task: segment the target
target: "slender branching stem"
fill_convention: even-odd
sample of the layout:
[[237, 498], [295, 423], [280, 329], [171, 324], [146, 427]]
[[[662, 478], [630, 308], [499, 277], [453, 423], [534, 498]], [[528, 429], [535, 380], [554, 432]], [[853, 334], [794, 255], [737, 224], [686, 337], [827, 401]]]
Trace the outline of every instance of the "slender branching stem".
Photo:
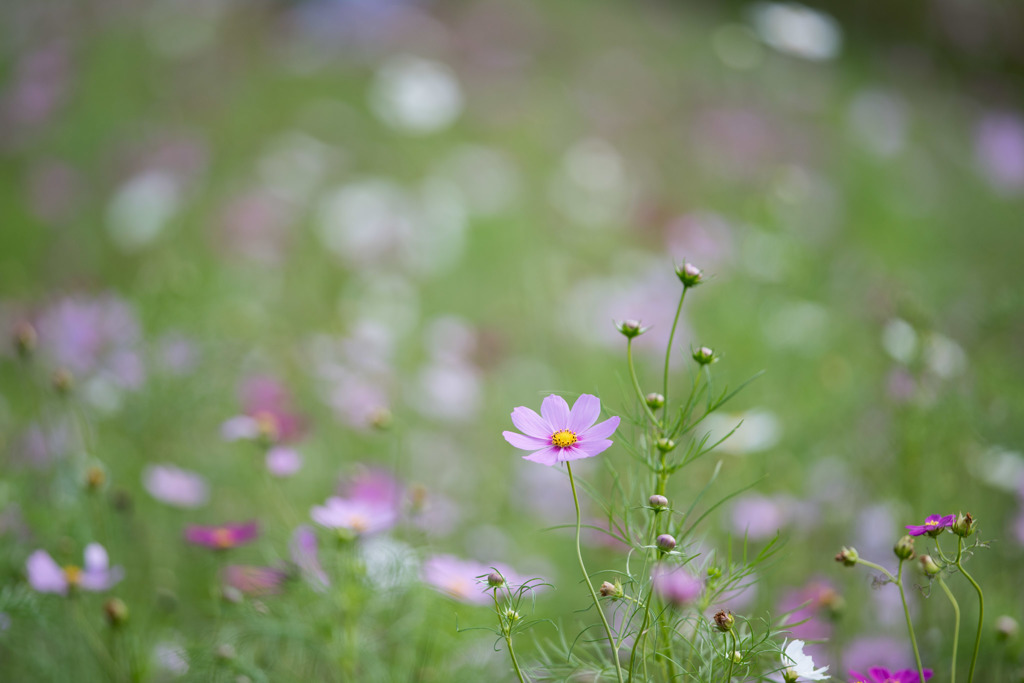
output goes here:
[[669, 381], [668, 383], [670, 361], [673, 341], [688, 287], [684, 286], [679, 301], [675, 314], [666, 349], [663, 378], [663, 390], [662, 394], [665, 398], [664, 409], [664, 414], [667, 419], [668, 409], [668, 393]]
[[652, 425], [655, 429], [661, 431], [662, 425], [648, 404], [639, 383], [632, 354], [632, 339], [627, 339], [627, 359], [630, 375], [634, 389], [645, 412]]
[[653, 597], [653, 584], [647, 595], [644, 616], [642, 621], [640, 630], [635, 639], [631, 650], [629, 666], [629, 683], [632, 683], [635, 659], [638, 646], [642, 640], [646, 643], [647, 630], [647, 626], [649, 622], [650, 614], [650, 607]]
[[937, 581], [951, 603], [954, 611], [955, 620], [954, 621], [954, 629], [951, 659], [951, 664], [950, 683], [955, 683], [956, 680], [958, 641], [960, 625], [960, 610], [957, 601], [941, 576], [937, 576]]
[[576, 515], [576, 551], [580, 568], [598, 614], [604, 627], [612, 653], [618, 683], [623, 683], [622, 671], [620, 665], [617, 644], [587, 571], [582, 556], [580, 540], [581, 534], [581, 516], [579, 502], [571, 467], [571, 462], [565, 462], [573, 496]]
[[979, 585], [969, 573], [962, 567], [963, 543], [962, 536], [958, 541], [958, 548], [956, 560], [956, 566], [966, 579], [971, 583], [978, 595], [979, 607], [978, 623], [975, 642], [968, 677], [968, 683], [973, 683], [975, 669], [979, 652], [984, 616], [984, 598], [983, 593]]
[[735, 660], [736, 647], [735, 640], [735, 635], [731, 630], [726, 634], [728, 643], [727, 648], [727, 654], [729, 661], [729, 665], [726, 678], [726, 683], [731, 683], [733, 675], [733, 671]]
[[908, 604], [906, 600], [905, 593], [902, 581], [902, 567], [905, 560], [900, 559], [898, 568], [896, 584], [899, 588], [901, 600], [904, 610], [909, 635], [915, 656], [915, 659], [920, 681], [926, 681], [924, 674], [918, 646], [912, 622]]
[[526, 683], [525, 679], [522, 673], [515, 654], [511, 635], [512, 623], [512, 617], [508, 615], [503, 615], [497, 598], [498, 589], [494, 588], [492, 597], [494, 598], [495, 611], [498, 618], [501, 631], [507, 645], [512, 664], [520, 683]]

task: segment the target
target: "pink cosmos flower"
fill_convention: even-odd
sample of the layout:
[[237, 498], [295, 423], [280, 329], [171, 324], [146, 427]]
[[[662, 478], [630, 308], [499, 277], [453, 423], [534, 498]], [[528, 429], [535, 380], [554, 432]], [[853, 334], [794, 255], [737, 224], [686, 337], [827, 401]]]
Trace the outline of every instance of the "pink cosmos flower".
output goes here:
[[442, 593], [467, 604], [488, 605], [493, 603], [492, 590], [487, 581], [487, 576], [496, 570], [505, 580], [506, 586], [510, 585], [514, 588], [522, 585], [523, 581], [509, 568], [500, 564], [490, 565], [475, 561], [461, 559], [451, 555], [441, 554], [428, 557], [423, 564], [421, 571], [421, 579], [429, 586]]
[[173, 465], [148, 465], [143, 473], [143, 484], [146, 489], [155, 499], [172, 506], [183, 508], [197, 508], [202, 506], [207, 502], [209, 495], [209, 488], [207, 482], [200, 474], [179, 468]]
[[276, 446], [268, 450], [266, 457], [266, 465], [269, 472], [274, 476], [281, 478], [289, 477], [298, 472], [302, 466], [302, 457], [295, 449], [283, 446]]
[[653, 587], [656, 594], [669, 603], [678, 606], [689, 604], [698, 598], [703, 589], [703, 583], [683, 567], [671, 567], [661, 564], [656, 567], [652, 574]]
[[[857, 671], [850, 671], [851, 683], [923, 683], [916, 669], [908, 669], [897, 671], [892, 671], [883, 667], [872, 667], [869, 671], [870, 679]], [[932, 671], [928, 669], [923, 670], [925, 682], [932, 677]]]
[[256, 521], [241, 523], [231, 523], [215, 526], [207, 526], [191, 525], [186, 529], [185, 537], [188, 542], [220, 550], [236, 547], [254, 540], [259, 534], [259, 527]]
[[107, 553], [103, 547], [97, 543], [90, 543], [84, 550], [84, 568], [71, 565], [61, 568], [45, 550], [38, 550], [31, 554], [25, 563], [29, 583], [36, 591], [66, 595], [70, 589], [80, 588], [91, 591], [105, 591], [123, 579], [123, 570], [120, 566], [110, 567]]
[[322, 592], [329, 588], [330, 582], [321, 565], [318, 558], [316, 534], [311, 527], [303, 525], [296, 528], [292, 536], [289, 547], [292, 562], [297, 566], [302, 575], [315, 591]]
[[324, 527], [347, 530], [359, 535], [376, 533], [391, 528], [397, 521], [398, 513], [393, 505], [369, 499], [346, 499], [334, 496], [328, 499], [324, 506], [315, 506], [310, 510], [313, 521]]
[[571, 410], [565, 400], [553, 394], [542, 400], [541, 415], [526, 407], [516, 407], [511, 414], [512, 422], [523, 434], [507, 431], [503, 432], [504, 439], [515, 447], [524, 450], [535, 451], [523, 459], [550, 466], [559, 463], [596, 456], [612, 445], [612, 441], [607, 438], [617, 429], [620, 419], [616, 416], [594, 425], [600, 414], [600, 401], [595, 395], [583, 394], [577, 399]]
[[246, 595], [261, 596], [276, 594], [281, 591], [281, 586], [289, 575], [284, 571], [270, 567], [245, 565], [229, 565], [224, 568], [221, 573], [224, 584], [241, 592]]
[[920, 536], [926, 534], [933, 536], [937, 536], [944, 529], [953, 525], [956, 520], [956, 515], [952, 514], [944, 516], [936, 515], [931, 515], [926, 518], [925, 524], [921, 525], [906, 525], [906, 528], [911, 536]]

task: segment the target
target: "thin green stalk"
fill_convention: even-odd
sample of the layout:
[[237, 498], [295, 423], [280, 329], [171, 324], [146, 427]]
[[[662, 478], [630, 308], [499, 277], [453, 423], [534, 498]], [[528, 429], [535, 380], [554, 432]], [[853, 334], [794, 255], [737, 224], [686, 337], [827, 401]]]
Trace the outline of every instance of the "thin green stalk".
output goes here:
[[494, 588], [492, 596], [494, 600], [495, 609], [504, 638], [507, 644], [512, 664], [520, 683], [526, 683], [517, 660], [512, 643], [511, 632], [512, 623], [510, 616], [503, 617], [499, 605], [497, 598], [498, 589]]
[[926, 681], [924, 673], [917, 642], [913, 627], [908, 604], [905, 597], [904, 588], [902, 582], [902, 567], [905, 561], [901, 558], [898, 569], [896, 584], [899, 588], [901, 600], [904, 610], [908, 631], [913, 648], [917, 668], [920, 681]]
[[662, 426], [650, 407], [648, 405], [638, 380], [632, 354], [632, 339], [627, 339], [627, 361], [632, 382], [640, 403], [653, 426], [660, 431]]
[[963, 540], [961, 536], [958, 541], [958, 549], [956, 561], [956, 566], [964, 576], [971, 583], [978, 595], [979, 603], [979, 609], [978, 624], [975, 643], [972, 655], [968, 678], [968, 683], [973, 683], [975, 669], [979, 652], [984, 616], [984, 598], [983, 593], [979, 585], [967, 571], [962, 567], [962, 554]]
[[729, 661], [729, 665], [727, 673], [726, 682], [731, 683], [732, 679], [735, 660], [736, 645], [735, 644], [735, 634], [730, 630], [727, 634], [727, 639], [729, 642], [727, 653]]
[[663, 414], [667, 422], [668, 408], [668, 384], [669, 368], [672, 346], [672, 344], [678, 323], [688, 287], [684, 286], [679, 301], [671, 329], [666, 349], [666, 353], [664, 366], [663, 387], [662, 395], [665, 397], [664, 410]]
[[650, 605], [653, 598], [653, 584], [648, 593], [643, 621], [639, 632], [634, 640], [633, 646], [631, 650], [629, 666], [629, 683], [632, 683], [633, 677], [634, 665], [637, 648], [641, 640], [646, 641], [647, 629], [647, 625], [649, 621], [650, 611]]
[[958, 646], [958, 640], [960, 625], [960, 611], [958, 603], [941, 576], [937, 576], [937, 581], [951, 603], [953, 608], [955, 617], [953, 642], [951, 660], [951, 668], [950, 683], [955, 683], [956, 679], [956, 666]]
[[581, 534], [581, 516], [578, 498], [571, 467], [571, 462], [565, 462], [573, 496], [576, 514], [576, 551], [580, 568], [596, 609], [604, 627], [613, 656], [618, 683], [624, 683], [618, 653], [618, 648], [613, 635], [611, 629], [590, 579], [582, 557], [580, 540]]

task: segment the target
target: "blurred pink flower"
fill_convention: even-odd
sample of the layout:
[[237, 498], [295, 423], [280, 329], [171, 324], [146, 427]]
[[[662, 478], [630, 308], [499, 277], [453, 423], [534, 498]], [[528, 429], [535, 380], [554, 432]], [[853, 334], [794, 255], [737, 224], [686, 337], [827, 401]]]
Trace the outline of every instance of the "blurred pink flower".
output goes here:
[[323, 506], [314, 506], [310, 513], [314, 522], [328, 528], [345, 529], [357, 535], [372, 534], [390, 529], [397, 521], [397, 510], [390, 503], [368, 499], [345, 499], [338, 497], [330, 497]]
[[279, 593], [282, 585], [288, 577], [287, 573], [281, 570], [270, 567], [246, 565], [229, 565], [223, 568], [221, 574], [224, 584], [239, 591], [244, 594], [256, 596], [262, 596]]
[[244, 382], [240, 392], [245, 414], [262, 422], [266, 420], [273, 428], [277, 441], [288, 442], [299, 439], [305, 430], [304, 421], [299, 415], [293, 412], [291, 395], [282, 383], [270, 376], [253, 376]]
[[684, 567], [680, 566], [671, 567], [665, 564], [658, 564], [652, 573], [653, 588], [656, 594], [668, 603], [678, 606], [682, 606], [694, 602], [699, 596], [703, 589], [703, 583]]
[[123, 570], [120, 566], [110, 567], [107, 553], [103, 547], [97, 543], [92, 543], [85, 547], [84, 558], [84, 568], [71, 565], [61, 568], [46, 551], [40, 550], [33, 552], [26, 561], [26, 568], [29, 584], [37, 591], [66, 595], [68, 591], [78, 588], [91, 591], [104, 591], [116, 584], [123, 578]]
[[[817, 579], [810, 582], [801, 588], [787, 592], [779, 603], [777, 610], [782, 615], [781, 623], [793, 637], [811, 641], [828, 641], [832, 634], [832, 623], [833, 609], [837, 607], [842, 599], [835, 587], [827, 580]], [[826, 659], [827, 650], [821, 645], [809, 644], [808, 651], [815, 659]]]
[[1024, 119], [1018, 114], [1010, 112], [989, 112], [982, 117], [975, 129], [975, 156], [985, 178], [995, 190], [1009, 194], [1024, 190]]
[[143, 473], [143, 484], [146, 490], [156, 499], [169, 505], [184, 508], [197, 508], [206, 504], [209, 496], [209, 487], [206, 481], [200, 474], [179, 468], [173, 465], [164, 464], [147, 466]]
[[233, 548], [250, 542], [259, 536], [259, 524], [255, 521], [241, 523], [230, 523], [222, 525], [210, 526], [191, 525], [186, 529], [185, 537], [188, 542], [220, 550]]
[[523, 584], [523, 580], [509, 567], [499, 564], [486, 564], [472, 560], [461, 559], [451, 555], [439, 554], [427, 558], [422, 566], [421, 577], [424, 583], [438, 591], [455, 599], [469, 604], [484, 605], [493, 604], [492, 589], [488, 584], [487, 576], [496, 570], [505, 580], [505, 584], [501, 591], [506, 591], [510, 587], [514, 590]]
[[315, 591], [322, 592], [329, 588], [330, 582], [321, 565], [318, 558], [318, 545], [315, 531], [309, 526], [303, 525], [296, 528], [292, 535], [289, 547], [291, 559], [299, 569], [303, 577]]
[[270, 473], [275, 476], [283, 478], [291, 476], [300, 470], [302, 466], [302, 457], [297, 451], [291, 448], [283, 446], [275, 446], [268, 450], [266, 456], [266, 465]]

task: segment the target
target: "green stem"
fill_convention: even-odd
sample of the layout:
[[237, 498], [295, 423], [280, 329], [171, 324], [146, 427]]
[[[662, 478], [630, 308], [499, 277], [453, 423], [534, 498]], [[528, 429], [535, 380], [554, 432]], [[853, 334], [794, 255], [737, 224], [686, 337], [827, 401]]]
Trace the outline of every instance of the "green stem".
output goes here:
[[956, 566], [964, 576], [971, 583], [978, 595], [979, 603], [979, 609], [978, 624], [975, 643], [972, 655], [968, 678], [968, 683], [973, 683], [974, 674], [980, 646], [984, 616], [984, 598], [983, 593], [979, 585], [967, 571], [963, 567], [961, 562], [962, 556], [962, 550], [963, 538], [958, 539], [958, 549], [956, 561]]
[[688, 287], [684, 286], [679, 301], [671, 329], [666, 349], [665, 361], [664, 365], [663, 388], [662, 394], [665, 398], [665, 402], [663, 408], [666, 419], [668, 412], [668, 385], [669, 367], [673, 340], [675, 334]]
[[596, 609], [604, 627], [613, 656], [618, 683], [623, 683], [623, 679], [619, 660], [618, 647], [591, 581], [582, 557], [580, 540], [581, 534], [581, 516], [578, 498], [571, 467], [571, 462], [566, 461], [566, 465], [574, 501], [576, 516], [576, 551], [580, 568]]
[[647, 625], [649, 623], [650, 611], [650, 605], [653, 598], [653, 584], [647, 595], [644, 617], [640, 629], [635, 639], [631, 651], [629, 666], [629, 683], [632, 683], [633, 677], [634, 665], [637, 648], [642, 638], [646, 643]]
[[630, 375], [634, 389], [645, 412], [652, 424], [654, 428], [660, 431], [662, 427], [659, 421], [648, 404], [639, 383], [634, 364], [632, 353], [632, 339], [627, 339], [627, 359]]
[[511, 630], [512, 625], [511, 618], [507, 616], [503, 617], [500, 608], [497, 598], [498, 589], [494, 588], [493, 595], [495, 609], [504, 638], [507, 644], [512, 664], [520, 683], [526, 683], [517, 660], [512, 643]]
[[906, 601], [904, 589], [902, 582], [902, 568], [904, 560], [900, 559], [897, 575], [897, 579], [895, 582], [899, 589], [901, 600], [904, 610], [908, 631], [913, 649], [920, 682], [926, 680], [924, 674], [918, 646], [914, 631], [907, 601]]
[[726, 679], [726, 683], [731, 683], [733, 674], [733, 669], [735, 661], [735, 654], [736, 650], [735, 641], [735, 636], [731, 630], [727, 635], [727, 639], [729, 643], [727, 647], [727, 654], [729, 661], [729, 665]]
[[956, 666], [958, 646], [958, 640], [960, 625], [960, 611], [958, 603], [941, 576], [937, 576], [937, 581], [951, 603], [953, 608], [955, 617], [953, 642], [951, 660], [951, 672], [950, 683], [955, 683], [956, 679]]

